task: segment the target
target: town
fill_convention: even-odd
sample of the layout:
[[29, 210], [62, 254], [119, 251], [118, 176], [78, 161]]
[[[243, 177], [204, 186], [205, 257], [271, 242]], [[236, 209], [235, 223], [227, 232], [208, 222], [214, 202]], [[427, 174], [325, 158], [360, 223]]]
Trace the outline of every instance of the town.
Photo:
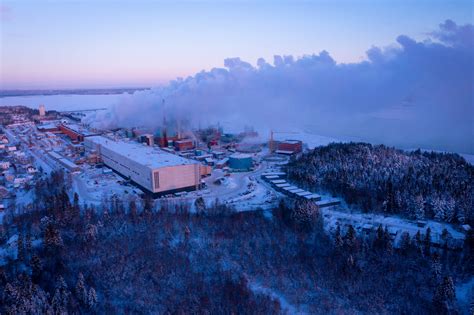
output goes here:
[[118, 198], [128, 201], [146, 198], [151, 198], [156, 209], [162, 204], [186, 204], [194, 211], [196, 199], [201, 198], [209, 205], [217, 201], [225, 204], [237, 211], [270, 210], [276, 207], [281, 199], [288, 197], [312, 201], [323, 211], [326, 229], [333, 232], [338, 226], [354, 225], [359, 232], [371, 233], [381, 226], [387, 227], [393, 239], [398, 242], [405, 231], [412, 236], [430, 227], [433, 245], [442, 246], [449, 234], [449, 245], [454, 248], [462, 246], [465, 233], [470, 229], [470, 225], [456, 226], [435, 221], [421, 220], [411, 221], [396, 217], [359, 213], [349, 210], [344, 200], [326, 192], [300, 188], [287, 178], [286, 169], [289, 160], [302, 154], [308, 147], [300, 140], [278, 137], [278, 132], [271, 131], [268, 141], [262, 141], [260, 135], [250, 127], [238, 133], [228, 133], [219, 125], [198, 129], [185, 129], [180, 122], [163, 120], [160, 128], [153, 130], [138, 127], [107, 130], [98, 130], [85, 124], [81, 121], [92, 110], [59, 112], [46, 110], [45, 105], [39, 105], [37, 110], [21, 106], [0, 108], [3, 119], [0, 136], [0, 165], [2, 172], [0, 179], [0, 212], [31, 207], [34, 183], [55, 171], [63, 171], [71, 186], [70, 199], [76, 192], [82, 204], [98, 206]]

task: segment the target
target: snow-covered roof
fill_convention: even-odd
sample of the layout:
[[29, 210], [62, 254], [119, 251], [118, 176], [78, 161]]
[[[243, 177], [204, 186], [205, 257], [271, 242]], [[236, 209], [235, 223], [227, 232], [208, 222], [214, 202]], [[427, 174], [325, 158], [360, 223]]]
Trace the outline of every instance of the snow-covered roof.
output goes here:
[[303, 198], [309, 199], [307, 200], [316, 199], [321, 199], [321, 196], [317, 194], [313, 194], [315, 193], [308, 195], [303, 196], [305, 197]]
[[266, 175], [265, 178], [268, 179], [279, 179], [279, 176], [273, 175]]
[[247, 159], [251, 158], [251, 155], [242, 153], [235, 153], [231, 155], [230, 158], [235, 159]]
[[281, 188], [290, 187], [291, 185], [287, 183], [283, 183], [285, 184], [276, 184], [275, 186], [279, 188]]
[[271, 180], [271, 183], [274, 184], [283, 184], [287, 182], [284, 180], [278, 179], [276, 180]]
[[97, 133], [95, 133], [89, 130], [84, 127], [77, 124], [63, 124], [63, 126], [72, 131], [78, 134], [80, 134], [84, 136], [90, 136], [97, 135]]
[[195, 161], [173, 154], [164, 151], [158, 148], [144, 145], [134, 142], [128, 142], [119, 140], [115, 141], [102, 136], [94, 136], [86, 138], [87, 140], [99, 145], [136, 162], [144, 165], [153, 169], [158, 168], [180, 165], [193, 164], [198, 164]]
[[302, 191], [304, 192], [300, 192], [296, 193], [297, 195], [302, 197], [312, 195], [312, 193], [307, 191]]

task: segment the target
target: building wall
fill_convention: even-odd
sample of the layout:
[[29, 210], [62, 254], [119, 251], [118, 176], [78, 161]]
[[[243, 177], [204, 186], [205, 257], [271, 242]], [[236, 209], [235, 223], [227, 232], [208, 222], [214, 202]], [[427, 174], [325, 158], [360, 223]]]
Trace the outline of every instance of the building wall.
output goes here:
[[302, 143], [300, 142], [296, 143], [280, 142], [278, 145], [278, 150], [289, 151], [291, 151], [297, 153], [302, 151]]
[[229, 167], [233, 169], [246, 170], [250, 169], [252, 166], [252, 159], [251, 157], [245, 158], [235, 158], [231, 156], [229, 159]]
[[[166, 191], [198, 186], [200, 181], [200, 173], [199, 164], [189, 164], [187, 165], [179, 165], [161, 168], [153, 170], [153, 174], [158, 173], [159, 175], [159, 185], [157, 186], [154, 180], [154, 188], [153, 192], [157, 193]], [[156, 179], [156, 175], [154, 175], [155, 180]]]
[[73, 131], [62, 125], [60, 125], [59, 128], [61, 131], [62, 132], [68, 136], [72, 141], [80, 141], [80, 142], [84, 141], [84, 137], [80, 134]]
[[190, 150], [194, 148], [194, 144], [192, 140], [180, 140], [182, 141], [177, 141], [174, 143], [175, 147], [175, 149], [180, 150], [178, 151]]
[[120, 173], [124, 176], [132, 180], [141, 186], [149, 190], [149, 191], [153, 191], [152, 172], [151, 168], [144, 165], [138, 163], [124, 156], [106, 148], [101, 146], [100, 145], [98, 151], [101, 157], [104, 164], [115, 170]]

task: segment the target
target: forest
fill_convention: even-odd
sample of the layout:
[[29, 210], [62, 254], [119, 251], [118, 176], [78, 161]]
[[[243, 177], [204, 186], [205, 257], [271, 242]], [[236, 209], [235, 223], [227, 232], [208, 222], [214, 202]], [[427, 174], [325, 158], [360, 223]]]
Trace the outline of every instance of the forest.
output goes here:
[[287, 168], [289, 177], [305, 188], [316, 191], [323, 190], [344, 198], [347, 203], [356, 206], [364, 211], [400, 215], [407, 218], [419, 220], [426, 219], [433, 219], [445, 222], [461, 224], [467, 223], [474, 227], [474, 167], [457, 154], [447, 153], [423, 152], [419, 150], [407, 152], [382, 145], [373, 145], [365, 143], [334, 143], [326, 146], [316, 148], [297, 159], [293, 159]]
[[150, 199], [138, 200], [116, 198], [100, 207], [82, 207], [76, 194], [71, 195], [60, 173], [35, 186], [37, 199], [32, 208], [7, 212], [0, 233], [0, 244], [3, 249], [9, 240], [16, 239], [17, 255], [7, 260], [0, 268], [0, 314], [151, 314], [290, 314], [299, 313], [352, 314], [358, 313], [373, 314], [403, 313], [416, 314], [457, 314], [464, 311], [457, 302], [455, 286], [472, 276], [474, 263], [474, 233], [468, 234], [462, 251], [451, 251], [447, 248], [432, 248], [430, 241], [430, 230], [422, 231], [412, 238], [407, 233], [400, 244], [393, 243], [387, 230], [381, 226], [369, 235], [359, 235], [352, 226], [340, 226], [332, 236], [323, 231], [323, 217], [315, 203], [286, 199], [270, 212], [261, 210], [238, 212], [217, 202], [207, 208], [200, 199], [196, 200], [198, 212], [192, 214], [186, 206], [170, 206], [164, 203], [156, 209]]

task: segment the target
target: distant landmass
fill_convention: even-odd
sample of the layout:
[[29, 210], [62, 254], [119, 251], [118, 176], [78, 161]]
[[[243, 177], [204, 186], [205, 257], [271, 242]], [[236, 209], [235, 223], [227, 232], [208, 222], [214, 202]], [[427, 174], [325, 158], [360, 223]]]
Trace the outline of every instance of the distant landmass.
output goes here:
[[137, 91], [147, 90], [151, 88], [145, 87], [140, 87], [138, 88], [119, 88], [97, 89], [63, 89], [41, 90], [0, 90], [0, 97], [7, 97], [26, 96], [49, 95], [100, 95], [115, 94], [132, 93]]

